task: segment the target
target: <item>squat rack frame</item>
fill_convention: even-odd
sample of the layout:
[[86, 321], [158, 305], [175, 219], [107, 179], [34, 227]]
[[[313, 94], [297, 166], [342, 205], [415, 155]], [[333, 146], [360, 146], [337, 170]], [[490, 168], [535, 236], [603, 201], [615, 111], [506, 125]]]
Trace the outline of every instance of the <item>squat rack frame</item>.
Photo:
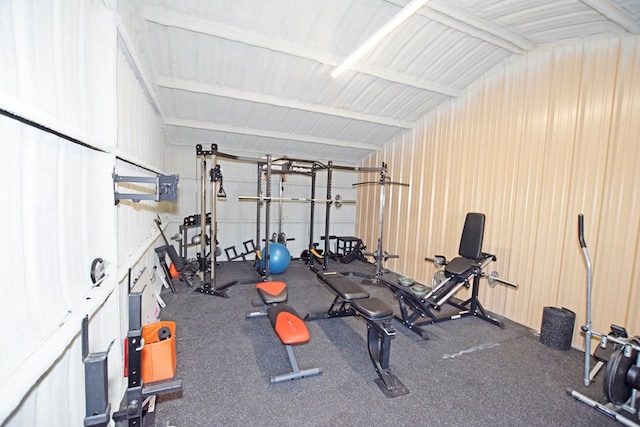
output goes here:
[[[221, 158], [257, 164], [256, 211], [256, 242], [260, 247], [261, 239], [261, 229], [260, 225], [262, 217], [261, 211], [263, 203], [266, 203], [265, 222], [265, 242], [269, 241], [270, 216], [272, 196], [271, 191], [271, 177], [274, 168], [274, 161], [269, 153], [265, 159], [242, 156], [219, 152], [217, 144], [212, 144], [210, 150], [203, 149], [199, 143], [196, 147], [196, 157], [200, 160], [202, 173], [201, 194], [202, 221], [206, 218], [208, 206], [211, 211], [211, 234], [210, 245], [214, 244], [217, 231], [216, 196], [214, 170], [218, 170], [217, 158]], [[199, 263], [200, 276], [202, 285], [195, 291], [209, 295], [227, 297], [226, 289], [234, 285], [256, 283], [256, 280], [237, 280], [219, 287], [216, 284], [216, 273], [215, 250], [210, 250], [211, 258], [208, 268], [209, 274], [209, 281], [206, 277], [207, 268], [206, 263]], [[313, 240], [313, 231], [315, 192], [315, 175], [318, 170], [327, 169], [326, 165], [316, 161], [287, 158], [278, 158], [275, 162], [284, 161], [287, 165], [288, 173], [293, 173], [310, 175], [312, 179], [311, 219], [310, 239]], [[270, 280], [269, 251], [269, 245], [266, 243], [263, 255], [264, 263], [264, 269], [260, 272], [263, 280]], [[206, 261], [206, 230], [204, 226], [201, 230], [201, 252]], [[212, 162], [211, 176], [211, 186], [207, 189], [206, 179], [207, 171], [207, 159]], [[262, 173], [266, 174], [266, 197], [262, 195]], [[307, 163], [311, 166], [293, 165], [297, 162]], [[207, 203], [206, 193], [210, 194], [210, 207]], [[282, 170], [282, 165], [275, 165], [278, 169]], [[328, 207], [333, 201], [327, 200]], [[330, 197], [330, 188], [328, 188], [328, 197]], [[330, 220], [326, 219], [327, 226]]]
[[[261, 239], [261, 211], [263, 203], [266, 209], [264, 222], [265, 242], [269, 242], [271, 201], [284, 198], [272, 197], [271, 180], [274, 169], [279, 170], [275, 173], [291, 173], [307, 175], [311, 177], [311, 199], [291, 199], [289, 200], [310, 202], [309, 251], [313, 248], [315, 213], [315, 202], [325, 203], [325, 220], [323, 270], [327, 270], [330, 239], [330, 211], [333, 204], [332, 195], [333, 170], [370, 173], [375, 172], [380, 174], [380, 182], [373, 182], [381, 184], [380, 226], [377, 251], [373, 254], [377, 260], [378, 270], [376, 278], [381, 275], [381, 264], [384, 258], [394, 257], [382, 253], [382, 228], [384, 212], [384, 186], [389, 183], [386, 177], [387, 165], [383, 162], [381, 167], [335, 166], [331, 160], [326, 165], [318, 161], [284, 157], [273, 159], [269, 153], [265, 159], [230, 154], [219, 151], [217, 144], [212, 144], [210, 150], [205, 150], [201, 144], [196, 144], [196, 157], [200, 160], [202, 173], [201, 194], [201, 223], [206, 221], [207, 202], [206, 195], [208, 191], [211, 214], [211, 234], [210, 245], [216, 244], [217, 223], [216, 212], [216, 183], [215, 169], [220, 174], [217, 161], [220, 158], [257, 164], [256, 205], [256, 242], [260, 247]], [[210, 275], [208, 283], [205, 276], [207, 269], [200, 267], [202, 285], [195, 291], [210, 295], [228, 297], [225, 290], [234, 285], [256, 283], [256, 280], [239, 280], [217, 287], [215, 269], [216, 269], [215, 250], [210, 250], [211, 258], [209, 264]], [[325, 199], [316, 199], [317, 171], [327, 170], [326, 195]], [[271, 279], [269, 264], [269, 245], [265, 243], [264, 260], [264, 271], [260, 273], [264, 281]], [[204, 225], [201, 229], [201, 246], [202, 256], [206, 259], [206, 229]], [[207, 160], [211, 160], [212, 168], [209, 174], [211, 183], [208, 190], [206, 184]], [[262, 174], [266, 174], [266, 195], [262, 194]], [[353, 184], [353, 186], [369, 184], [368, 182]]]

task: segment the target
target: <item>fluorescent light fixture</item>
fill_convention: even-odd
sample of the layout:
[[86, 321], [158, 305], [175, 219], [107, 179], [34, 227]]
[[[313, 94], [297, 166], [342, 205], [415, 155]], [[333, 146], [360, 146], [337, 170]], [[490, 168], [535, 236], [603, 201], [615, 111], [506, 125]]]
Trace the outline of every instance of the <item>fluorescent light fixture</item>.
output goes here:
[[348, 68], [376, 45], [384, 38], [431, 0], [412, 0], [399, 12], [389, 21], [368, 39], [357, 49], [349, 55], [345, 61], [334, 69], [331, 74], [331, 77], [335, 78]]

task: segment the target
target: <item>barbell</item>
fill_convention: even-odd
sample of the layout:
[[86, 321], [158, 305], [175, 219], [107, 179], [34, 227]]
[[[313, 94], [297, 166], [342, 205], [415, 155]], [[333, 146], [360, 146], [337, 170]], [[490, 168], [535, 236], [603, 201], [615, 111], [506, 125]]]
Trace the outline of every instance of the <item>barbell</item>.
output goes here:
[[499, 273], [496, 271], [494, 271], [488, 274], [483, 273], [482, 276], [487, 278], [489, 286], [494, 288], [497, 283], [498, 283], [517, 289], [519, 288], [519, 285], [513, 282], [511, 282], [507, 280], [499, 278]]
[[344, 204], [354, 204], [357, 202], [354, 200], [343, 200], [340, 195], [336, 195], [334, 199], [321, 199], [301, 198], [279, 197], [266, 197], [261, 194], [258, 196], [241, 195], [237, 197], [240, 200], [256, 200], [261, 204], [265, 201], [272, 201], [295, 202], [308, 202], [325, 203], [334, 204], [336, 208], [340, 208]]
[[[498, 271], [494, 271], [488, 274], [481, 271], [480, 276], [486, 278], [490, 287], [495, 287], [499, 283], [510, 287], [514, 289], [518, 289], [519, 285], [513, 282], [500, 278]], [[425, 257], [425, 261], [433, 262], [436, 267], [442, 267], [447, 265], [448, 263], [445, 257], [441, 255], [435, 255], [433, 258]], [[487, 260], [479, 267], [482, 269], [491, 261], [495, 261], [495, 256], [490, 256], [485, 259]], [[438, 281], [444, 280], [444, 274], [442, 277], [438, 277]], [[436, 276], [434, 275], [432, 282], [436, 282]], [[437, 275], [440, 272], [436, 272]]]

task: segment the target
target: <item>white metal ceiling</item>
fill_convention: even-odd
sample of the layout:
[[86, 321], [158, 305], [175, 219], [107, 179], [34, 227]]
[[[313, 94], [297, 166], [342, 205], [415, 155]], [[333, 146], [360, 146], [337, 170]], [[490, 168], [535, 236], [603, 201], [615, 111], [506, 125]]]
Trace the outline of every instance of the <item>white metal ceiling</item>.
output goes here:
[[337, 163], [353, 164], [406, 130], [440, 104], [460, 95], [468, 85], [508, 58], [552, 44], [591, 37], [611, 37], [640, 33], [640, 0], [433, 0], [345, 73], [334, 79], [329, 76], [333, 68], [401, 9], [409, 0], [146, 0], [140, 11], [144, 19], [154, 86], [171, 143], [190, 146], [215, 143], [225, 152], [285, 155], [296, 158], [333, 160]]

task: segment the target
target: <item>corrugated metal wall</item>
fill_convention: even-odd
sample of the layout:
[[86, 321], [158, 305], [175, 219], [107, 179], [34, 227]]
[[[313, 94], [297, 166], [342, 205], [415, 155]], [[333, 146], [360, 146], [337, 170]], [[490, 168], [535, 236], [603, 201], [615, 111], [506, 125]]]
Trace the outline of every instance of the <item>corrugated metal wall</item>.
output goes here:
[[[113, 202], [108, 196], [112, 193], [113, 151], [116, 137], [115, 56], [116, 47], [114, 13], [103, 5], [82, 1], [56, 2], [35, 2], [5, 1], [0, 3], [0, 56], [3, 60], [0, 70], [0, 132], [3, 136], [3, 166], [0, 170], [2, 209], [0, 257], [4, 264], [2, 288], [4, 305], [0, 313], [3, 343], [8, 347], [0, 353], [0, 425], [79, 425], [84, 414], [84, 379], [79, 336], [82, 317], [89, 314], [92, 351], [104, 351], [113, 338], [120, 337], [117, 293], [112, 266], [107, 271], [110, 276], [98, 287], [93, 287], [88, 275], [93, 259], [98, 256], [112, 262], [117, 259]], [[118, 386], [113, 397], [122, 396]]]
[[[11, 348], [0, 353], [0, 426], [46, 425], [81, 425], [85, 412], [85, 382], [80, 339], [81, 319], [89, 315], [90, 352], [104, 351], [114, 342], [109, 355], [109, 394], [112, 411], [118, 410], [124, 391], [122, 342], [128, 328], [128, 269], [136, 276], [144, 269], [152, 278], [158, 235], [153, 219], [172, 210], [167, 204], [122, 202], [114, 207], [113, 172], [123, 176], [152, 176], [163, 167], [165, 141], [151, 92], [144, 79], [137, 51], [110, 4], [84, 1], [38, 2], [0, 1], [0, 56], [4, 59], [0, 72], [0, 127], [3, 137], [3, 166], [0, 171], [3, 212], [0, 231], [5, 243], [0, 248], [0, 257], [6, 264], [2, 288], [5, 304], [0, 316], [4, 331], [2, 338]], [[107, 277], [96, 287], [90, 280], [90, 268], [95, 257], [106, 260]], [[132, 20], [126, 22], [137, 35]], [[127, 2], [118, 7], [134, 6]], [[122, 16], [131, 17], [125, 9]]]
[[[638, 245], [640, 226], [640, 143], [640, 38], [631, 36], [623, 39], [593, 40], [558, 46], [517, 58], [484, 77], [459, 98], [442, 107], [409, 132], [363, 163], [369, 167], [388, 161], [392, 180], [410, 183], [410, 189], [387, 185], [384, 250], [401, 255], [384, 266], [428, 284], [436, 268], [422, 259], [435, 254], [456, 255], [466, 212], [479, 211], [488, 215], [483, 250], [497, 255], [498, 261], [488, 268], [498, 270], [503, 277], [520, 284], [520, 290], [483, 286], [480, 297], [488, 309], [539, 331], [544, 306], [566, 307], [576, 312], [577, 318], [573, 345], [584, 346], [578, 329], [585, 319], [586, 271], [577, 237], [577, 214], [585, 214], [585, 234], [594, 267], [594, 328], [606, 332], [611, 322], [626, 325], [631, 332], [640, 330], [639, 297], [640, 249]], [[377, 241], [377, 187], [361, 188], [357, 231], [369, 246]]]

